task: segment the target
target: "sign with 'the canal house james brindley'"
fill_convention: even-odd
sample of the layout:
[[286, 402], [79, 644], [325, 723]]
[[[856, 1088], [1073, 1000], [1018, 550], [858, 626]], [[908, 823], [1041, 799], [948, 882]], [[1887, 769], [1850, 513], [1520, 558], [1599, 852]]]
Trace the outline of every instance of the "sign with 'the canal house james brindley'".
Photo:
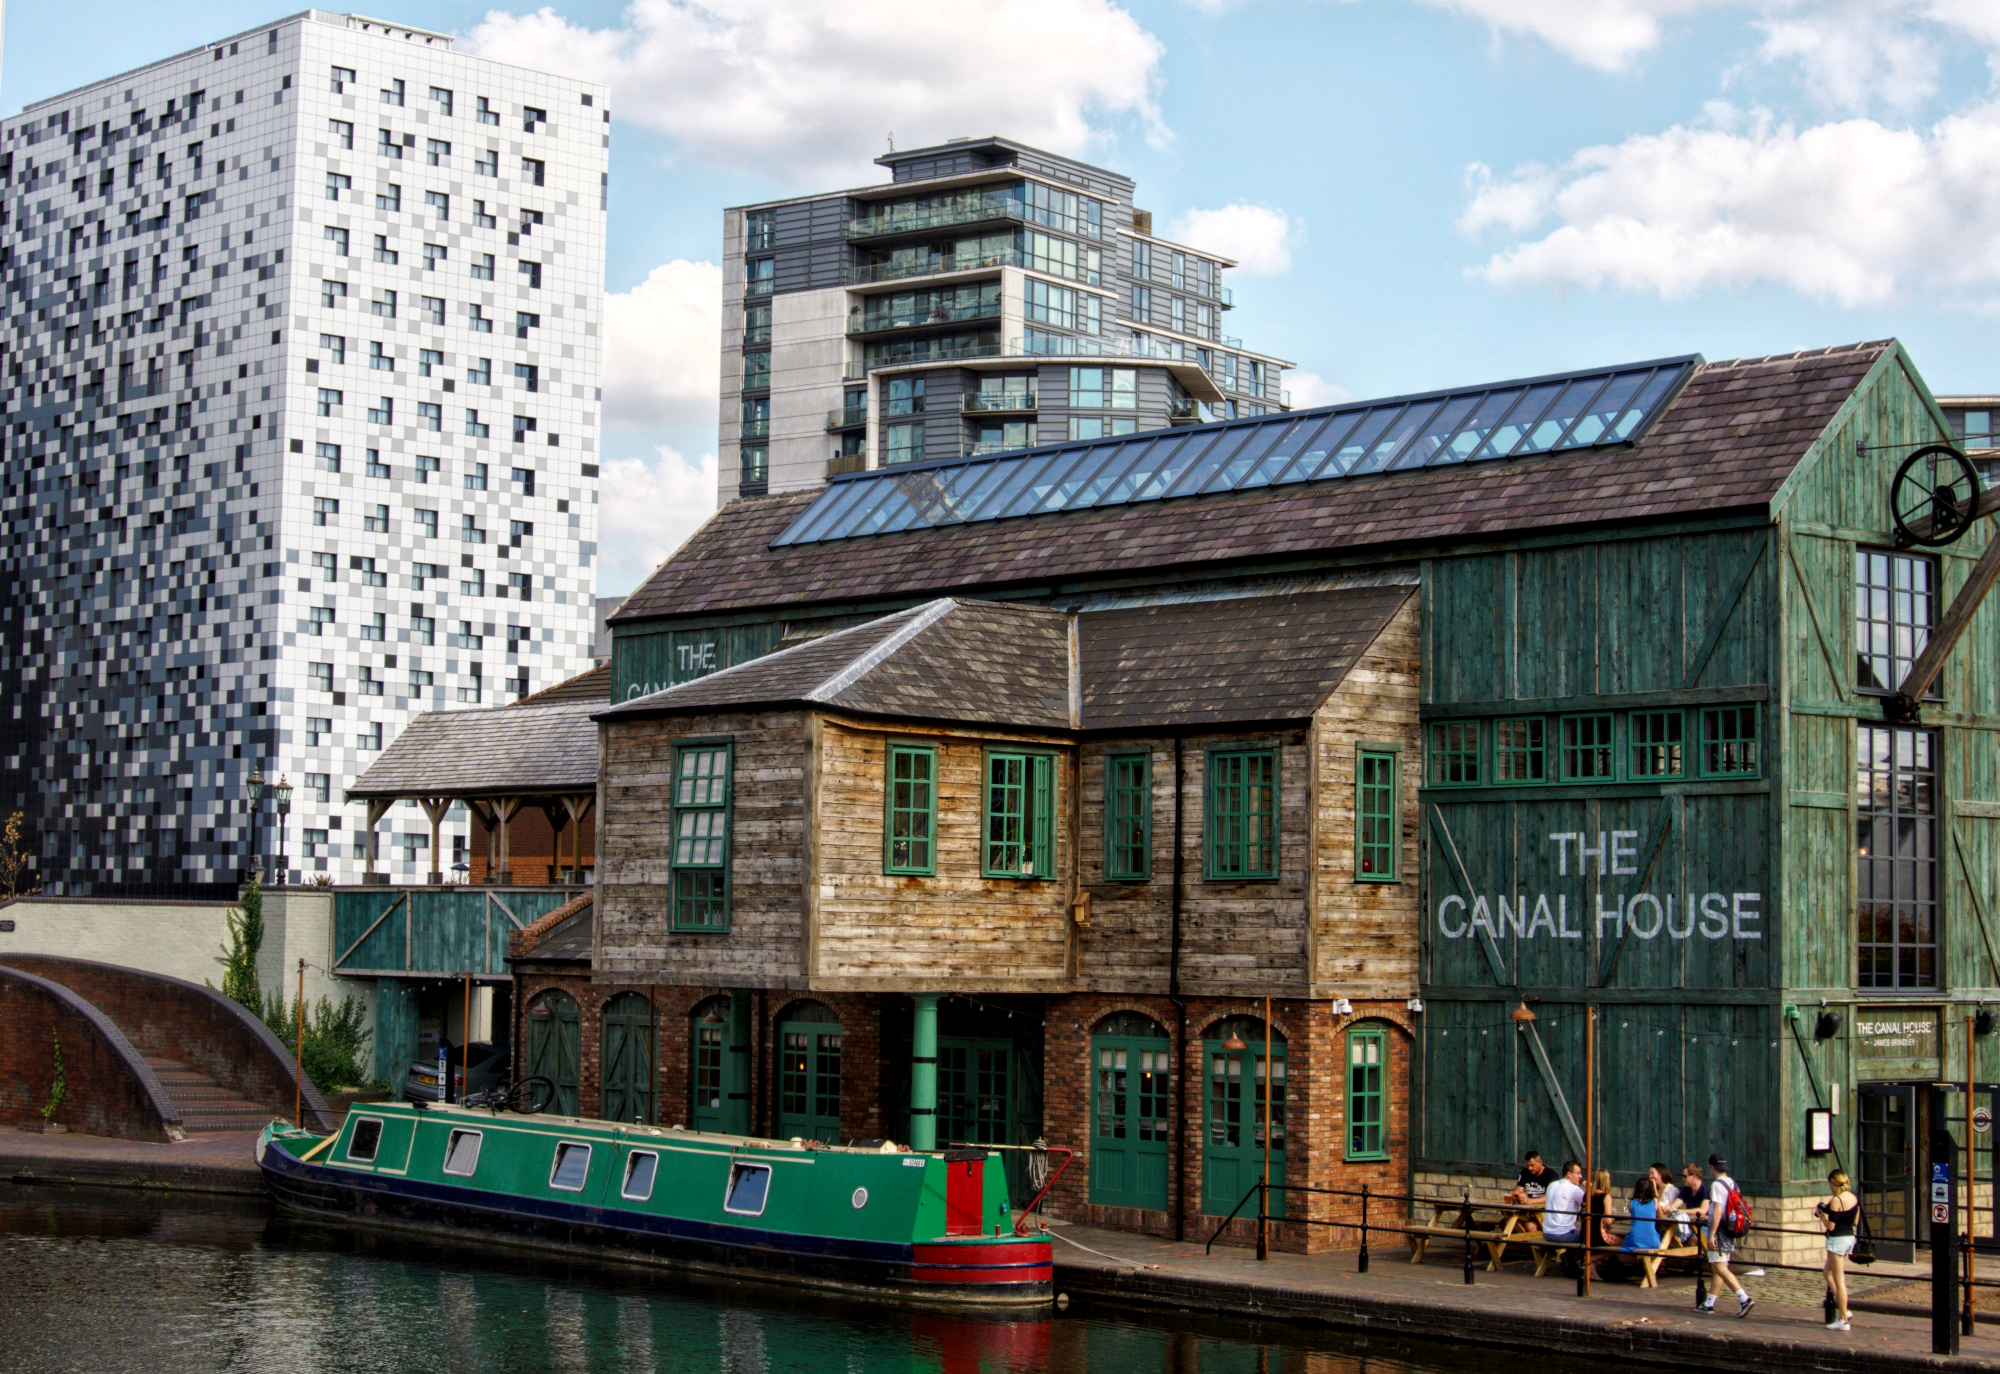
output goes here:
[[1934, 1076], [1938, 1071], [1941, 1043], [1939, 1010], [1934, 1007], [1889, 1007], [1857, 1008], [1854, 1032], [1855, 1056], [1862, 1078]]
[[[1582, 893], [1573, 909], [1567, 893], [1474, 893], [1470, 899], [1454, 893], [1440, 900], [1435, 910], [1436, 931], [1446, 939], [1472, 938], [1482, 932], [1496, 940], [1510, 935], [1523, 939], [1583, 939], [1592, 925], [1597, 939], [1618, 940], [1628, 933], [1636, 939], [1761, 940], [1762, 892], [1616, 892], [1603, 885], [1595, 894], [1594, 907], [1587, 906]], [[1551, 832], [1546, 841], [1555, 847], [1557, 877], [1569, 877], [1573, 861], [1577, 877], [1641, 877], [1641, 855], [1648, 852], [1643, 831], [1623, 830], [1606, 832]]]

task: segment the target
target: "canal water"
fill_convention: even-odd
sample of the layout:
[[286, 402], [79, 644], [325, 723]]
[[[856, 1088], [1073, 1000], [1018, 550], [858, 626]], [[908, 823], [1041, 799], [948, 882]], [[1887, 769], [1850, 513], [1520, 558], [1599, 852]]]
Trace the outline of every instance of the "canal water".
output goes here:
[[[1026, 1374], [1030, 1371], [1205, 1374], [1467, 1374], [1519, 1364], [1518, 1356], [1299, 1327], [1242, 1323], [1078, 1303], [1043, 1320], [998, 1320], [829, 1303], [782, 1290], [687, 1280], [466, 1245], [427, 1244], [289, 1220], [254, 1202], [0, 1185], [0, 1371], [76, 1374], [332, 1371], [395, 1374], [671, 1371], [675, 1374]], [[1605, 1367], [1538, 1357], [1545, 1374], [1597, 1374]]]

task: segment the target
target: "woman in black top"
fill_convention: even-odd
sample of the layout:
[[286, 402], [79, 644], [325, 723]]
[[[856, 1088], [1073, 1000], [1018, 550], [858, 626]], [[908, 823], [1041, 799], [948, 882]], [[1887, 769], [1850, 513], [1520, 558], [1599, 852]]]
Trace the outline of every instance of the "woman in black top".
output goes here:
[[1844, 1331], [1851, 1329], [1845, 1273], [1845, 1265], [1856, 1244], [1856, 1223], [1859, 1216], [1859, 1200], [1851, 1190], [1849, 1176], [1845, 1171], [1836, 1169], [1828, 1176], [1831, 1198], [1817, 1205], [1814, 1211], [1827, 1230], [1825, 1269], [1827, 1283], [1838, 1313], [1827, 1329]]

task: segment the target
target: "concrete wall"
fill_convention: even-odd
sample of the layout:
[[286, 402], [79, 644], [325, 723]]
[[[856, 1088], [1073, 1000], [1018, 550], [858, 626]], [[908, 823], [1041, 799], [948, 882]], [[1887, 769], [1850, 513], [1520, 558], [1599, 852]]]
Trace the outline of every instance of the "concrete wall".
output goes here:
[[826, 462], [837, 445], [826, 429], [826, 411], [841, 408], [847, 355], [846, 332], [851, 295], [843, 288], [780, 293], [770, 298], [773, 311], [769, 491], [774, 492], [812, 489], [826, 482]]
[[[13, 920], [15, 929], [0, 932], [0, 955], [37, 954], [91, 960], [178, 978], [198, 984], [219, 984], [222, 970], [216, 962], [227, 939], [226, 915], [231, 905], [223, 902], [31, 897], [0, 904], [0, 920]], [[374, 981], [337, 978], [327, 973], [333, 962], [332, 938], [333, 892], [319, 889], [266, 890], [264, 901], [266, 932], [258, 964], [259, 981], [267, 991], [282, 984], [288, 1000], [296, 995], [298, 959], [307, 960], [305, 994], [310, 1001], [360, 996], [372, 1024], [375, 994]]]

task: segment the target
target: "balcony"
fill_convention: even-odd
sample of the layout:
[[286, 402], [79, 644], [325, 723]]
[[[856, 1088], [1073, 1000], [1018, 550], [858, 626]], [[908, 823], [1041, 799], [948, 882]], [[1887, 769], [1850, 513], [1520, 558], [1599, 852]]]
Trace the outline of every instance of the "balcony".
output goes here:
[[1012, 443], [996, 440], [982, 441], [966, 440], [962, 442], [960, 456], [966, 458], [981, 457], [1004, 453], [1018, 452], [1035, 445], [1031, 439], [1026, 443]]
[[827, 411], [826, 430], [831, 431], [863, 427], [867, 424], [867, 407], [862, 405]]
[[854, 454], [833, 456], [827, 461], [826, 474], [828, 478], [865, 470], [867, 466], [867, 456], [864, 452]]
[[961, 411], [967, 414], [1032, 413], [1037, 412], [1037, 394], [1032, 389], [997, 393], [972, 393], [961, 395]]
[[1002, 253], [959, 257], [945, 257], [941, 255], [907, 263], [883, 263], [850, 267], [846, 274], [846, 284], [850, 286], [1011, 266], [1019, 267], [1024, 265], [1022, 253], [1010, 250]]
[[1168, 421], [1170, 425], [1198, 424], [1202, 422], [1198, 403], [1190, 399], [1169, 402]]
[[896, 310], [856, 310], [851, 313], [848, 333], [852, 336], [999, 318], [1002, 304], [995, 300], [972, 305]]
[[894, 210], [884, 214], [873, 214], [851, 220], [847, 231], [849, 239], [863, 239], [925, 232], [983, 223], [1025, 221], [1025, 210], [1021, 201], [1011, 196], [986, 195], [956, 205], [923, 209]]

